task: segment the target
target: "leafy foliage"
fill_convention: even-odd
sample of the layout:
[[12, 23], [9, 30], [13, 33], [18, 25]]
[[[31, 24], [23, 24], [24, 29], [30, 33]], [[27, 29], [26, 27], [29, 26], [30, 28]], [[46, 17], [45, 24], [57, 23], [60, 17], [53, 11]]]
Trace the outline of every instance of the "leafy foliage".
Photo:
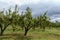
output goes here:
[[24, 36], [25, 35], [26, 36], [28, 32], [31, 28], [36, 29], [34, 28], [39, 28], [39, 27], [43, 29], [45, 31], [46, 26], [47, 27], [51, 28], [52, 27], [56, 27], [56, 28], [60, 26], [60, 22], [56, 22], [54, 23], [50, 21], [50, 18], [45, 14], [48, 12], [44, 12], [46, 13], [39, 15], [41, 16], [38, 16], [35, 18], [32, 17], [32, 12], [30, 8], [28, 7], [26, 8], [26, 12], [23, 13], [22, 11], [21, 15], [17, 13], [19, 13], [19, 10], [17, 5], [16, 4], [14, 11], [11, 10], [11, 8], [5, 11], [3, 10], [4, 11], [0, 11], [0, 35], [3, 35], [4, 32], [9, 25], [11, 25], [13, 29], [14, 32], [16, 29], [16, 25], [21, 26], [19, 27], [25, 30]]

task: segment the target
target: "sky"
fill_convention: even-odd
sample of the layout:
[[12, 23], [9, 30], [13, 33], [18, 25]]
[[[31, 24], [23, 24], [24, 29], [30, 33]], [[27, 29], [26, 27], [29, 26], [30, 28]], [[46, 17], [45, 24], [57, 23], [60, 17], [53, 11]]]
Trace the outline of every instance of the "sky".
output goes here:
[[42, 13], [43, 13], [48, 10], [48, 15], [51, 19], [53, 21], [57, 20], [60, 21], [60, 0], [0, 0], [0, 10], [2, 10], [2, 8], [6, 8], [6, 9], [10, 7], [12, 7], [12, 9], [15, 5], [16, 3], [22, 11], [25, 11], [26, 7], [28, 7], [29, 6], [32, 10], [32, 14], [33, 16], [37, 16]]

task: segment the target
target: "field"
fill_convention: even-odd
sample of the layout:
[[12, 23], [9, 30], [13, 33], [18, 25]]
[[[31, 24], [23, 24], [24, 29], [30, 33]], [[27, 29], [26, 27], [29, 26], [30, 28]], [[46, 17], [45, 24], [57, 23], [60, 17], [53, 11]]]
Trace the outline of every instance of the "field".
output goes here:
[[13, 29], [8, 27], [5, 31], [3, 36], [0, 36], [0, 40], [60, 40], [60, 29], [59, 28], [55, 29], [57, 28], [47, 29], [46, 27], [46, 31], [42, 31], [41, 29], [38, 29], [32, 30], [33, 29], [29, 30], [29, 31], [27, 35], [28, 36], [25, 36], [23, 35], [24, 31], [23, 32], [20, 28], [20, 30], [16, 30], [14, 33], [12, 30]]

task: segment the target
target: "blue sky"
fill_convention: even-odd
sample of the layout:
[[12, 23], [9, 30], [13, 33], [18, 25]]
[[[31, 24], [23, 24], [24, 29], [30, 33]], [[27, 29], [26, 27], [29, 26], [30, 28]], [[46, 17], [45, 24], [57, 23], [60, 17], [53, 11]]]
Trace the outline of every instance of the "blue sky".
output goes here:
[[26, 7], [28, 7], [29, 6], [32, 10], [32, 15], [35, 16], [40, 15], [38, 14], [44, 13], [47, 9], [48, 11], [48, 16], [53, 20], [51, 21], [58, 20], [59, 22], [60, 18], [60, 0], [0, 0], [0, 10], [4, 8], [7, 8], [12, 7], [13, 8], [16, 3], [18, 5], [20, 9], [24, 11]]

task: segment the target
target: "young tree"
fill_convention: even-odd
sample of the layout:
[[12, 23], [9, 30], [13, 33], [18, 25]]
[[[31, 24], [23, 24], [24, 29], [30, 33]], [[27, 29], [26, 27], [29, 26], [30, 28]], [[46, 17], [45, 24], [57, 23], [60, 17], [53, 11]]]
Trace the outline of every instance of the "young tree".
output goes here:
[[35, 29], [38, 25], [37, 24], [37, 19], [35, 18], [33, 18], [33, 25], [32, 29], [35, 30]]
[[25, 31], [24, 35], [26, 36], [28, 31], [32, 28], [33, 24], [32, 17], [31, 10], [28, 6], [24, 15], [21, 15], [20, 19], [20, 23], [19, 23], [21, 27], [22, 27], [26, 30]]
[[46, 12], [42, 15], [38, 16], [38, 24], [42, 29], [43, 27], [43, 31], [45, 31], [45, 27], [49, 26], [48, 25], [49, 18], [46, 16]]
[[0, 35], [3, 35], [3, 33], [6, 29], [11, 23], [10, 20], [10, 16], [8, 15], [4, 15], [4, 11], [2, 11], [1, 13], [0, 11], [1, 16], [0, 14], [0, 26], [1, 32], [0, 30]]
[[17, 24], [18, 26], [19, 18], [18, 10], [19, 12], [17, 5], [15, 5], [15, 9], [14, 10], [11, 14], [11, 24], [14, 32], [17, 28], [16, 27]]
[[27, 6], [25, 17], [24, 21], [25, 25], [24, 29], [25, 27], [25, 34], [24, 35], [26, 36], [28, 31], [32, 28], [34, 24], [32, 16], [31, 12], [32, 13], [30, 8], [28, 7]]

